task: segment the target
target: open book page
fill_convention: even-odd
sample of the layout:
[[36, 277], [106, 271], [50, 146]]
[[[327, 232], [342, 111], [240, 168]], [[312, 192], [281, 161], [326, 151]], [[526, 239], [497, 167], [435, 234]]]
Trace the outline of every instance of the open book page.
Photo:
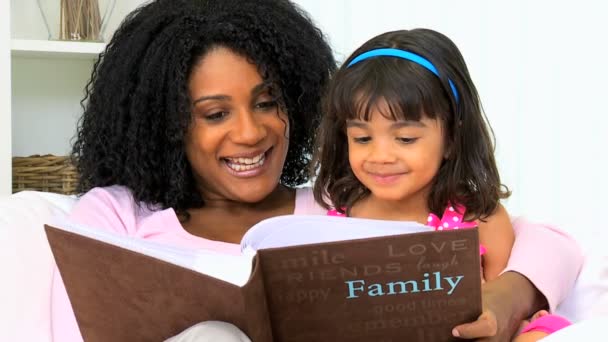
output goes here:
[[241, 256], [229, 255], [208, 250], [180, 247], [174, 247], [136, 237], [121, 235], [109, 231], [57, 219], [50, 224], [57, 228], [84, 236], [156, 258], [240, 286], [245, 285], [250, 278], [252, 261], [256, 251], [261, 249], [365, 238], [392, 235], [412, 233], [432, 230], [432, 228], [414, 222], [392, 221], [386, 221], [318, 215], [285, 215], [264, 220], [252, 227], [244, 236], [241, 245], [243, 252]]
[[54, 227], [103, 242], [146, 255], [222, 280], [241, 287], [246, 284], [250, 277], [252, 269], [252, 260], [255, 253], [244, 253], [240, 256], [224, 254], [209, 250], [170, 246], [136, 237], [121, 235], [109, 231], [57, 219], [49, 224]]
[[319, 215], [285, 215], [264, 220], [257, 224], [248, 231], [243, 238], [241, 244], [243, 251], [311, 244], [318, 243], [360, 239], [375, 237], [433, 231], [431, 227], [414, 222], [404, 221], [390, 221]]

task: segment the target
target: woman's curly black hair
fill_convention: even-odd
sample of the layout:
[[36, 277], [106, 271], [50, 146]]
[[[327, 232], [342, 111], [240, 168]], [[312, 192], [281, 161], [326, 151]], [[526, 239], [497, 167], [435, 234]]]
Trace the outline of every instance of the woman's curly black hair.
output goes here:
[[313, 136], [321, 117], [321, 98], [335, 66], [333, 54], [321, 31], [314, 25], [308, 15], [288, 0], [157, 0], [139, 8], [127, 16], [94, 66], [83, 103], [84, 110], [73, 146], [72, 157], [80, 176], [78, 190], [81, 194], [95, 187], [121, 185], [130, 189], [135, 200], [164, 208], [173, 207], [178, 213], [205, 205], [196, 186], [184, 149], [184, 138], [191, 122], [191, 104], [187, 89], [187, 82], [192, 68], [207, 51], [218, 46], [226, 47], [246, 57], [257, 66], [263, 78], [273, 83], [290, 120], [289, 149], [280, 182], [289, 187], [308, 181], [307, 166], [311, 158]]

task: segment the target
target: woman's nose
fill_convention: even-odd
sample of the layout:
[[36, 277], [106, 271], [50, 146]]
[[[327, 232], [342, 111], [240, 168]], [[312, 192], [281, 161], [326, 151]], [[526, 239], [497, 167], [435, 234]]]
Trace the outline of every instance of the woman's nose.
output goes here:
[[236, 143], [247, 145], [254, 145], [263, 140], [267, 133], [263, 123], [255, 114], [249, 111], [243, 111], [238, 115], [238, 119], [236, 123], [236, 127], [233, 129], [232, 140]]

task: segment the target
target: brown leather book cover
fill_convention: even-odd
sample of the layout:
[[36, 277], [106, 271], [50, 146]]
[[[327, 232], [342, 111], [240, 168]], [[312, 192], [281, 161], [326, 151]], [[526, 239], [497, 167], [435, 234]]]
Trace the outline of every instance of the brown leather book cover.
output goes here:
[[242, 287], [139, 253], [46, 225], [47, 235], [85, 341], [162, 341], [201, 321], [218, 320], [230, 322], [241, 328], [254, 342], [339, 341], [451, 341], [451, 330], [455, 325], [475, 319], [481, 313], [481, 291], [479, 247], [477, 229], [468, 229], [439, 232], [427, 232], [259, 250], [254, 260], [249, 281]]
[[260, 270], [255, 260], [249, 282], [243, 288], [186, 268], [90, 238], [46, 225], [46, 234], [73, 308], [84, 342], [162, 341], [179, 333], [197, 323], [209, 320], [218, 320], [232, 323], [239, 327], [254, 341], [272, 341], [269, 319]]

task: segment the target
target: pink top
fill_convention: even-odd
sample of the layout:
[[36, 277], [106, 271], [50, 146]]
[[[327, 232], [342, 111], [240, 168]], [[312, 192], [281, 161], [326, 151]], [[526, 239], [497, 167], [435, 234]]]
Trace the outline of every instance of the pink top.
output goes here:
[[532, 331], [538, 331], [543, 332], [547, 334], [551, 334], [568, 326], [572, 324], [570, 321], [563, 317], [555, 315], [546, 315], [541, 317], [534, 320], [524, 327], [520, 333], [521, 334]]
[[[427, 219], [427, 225], [441, 231], [442, 230], [448, 230], [464, 228], [474, 228], [479, 225], [475, 222], [464, 221], [464, 217], [466, 210], [463, 206], [457, 205], [452, 206], [450, 204], [445, 210], [443, 215], [441, 218], [430, 212]], [[334, 216], [344, 217], [347, 215], [334, 209], [332, 209], [327, 211], [327, 215]], [[484, 255], [487, 251], [485, 247], [480, 244], [480, 255]]]
[[[140, 207], [135, 203], [129, 191], [120, 185], [93, 189], [79, 199], [68, 218], [77, 223], [114, 231], [118, 233], [156, 241], [179, 247], [193, 247], [218, 251], [231, 254], [239, 254], [240, 245], [209, 240], [192, 235], [185, 231], [179, 222], [173, 209], [151, 210], [144, 205]], [[545, 295], [552, 311], [563, 300], [573, 286], [582, 264], [581, 250], [571, 237], [552, 227], [532, 223], [519, 219], [513, 222], [516, 238], [506, 271], [515, 271], [524, 275]], [[55, 269], [51, 296], [51, 321], [53, 340], [59, 342], [82, 341], [60, 274]], [[297, 189], [294, 214], [325, 215], [327, 211], [315, 202], [310, 188]]]

